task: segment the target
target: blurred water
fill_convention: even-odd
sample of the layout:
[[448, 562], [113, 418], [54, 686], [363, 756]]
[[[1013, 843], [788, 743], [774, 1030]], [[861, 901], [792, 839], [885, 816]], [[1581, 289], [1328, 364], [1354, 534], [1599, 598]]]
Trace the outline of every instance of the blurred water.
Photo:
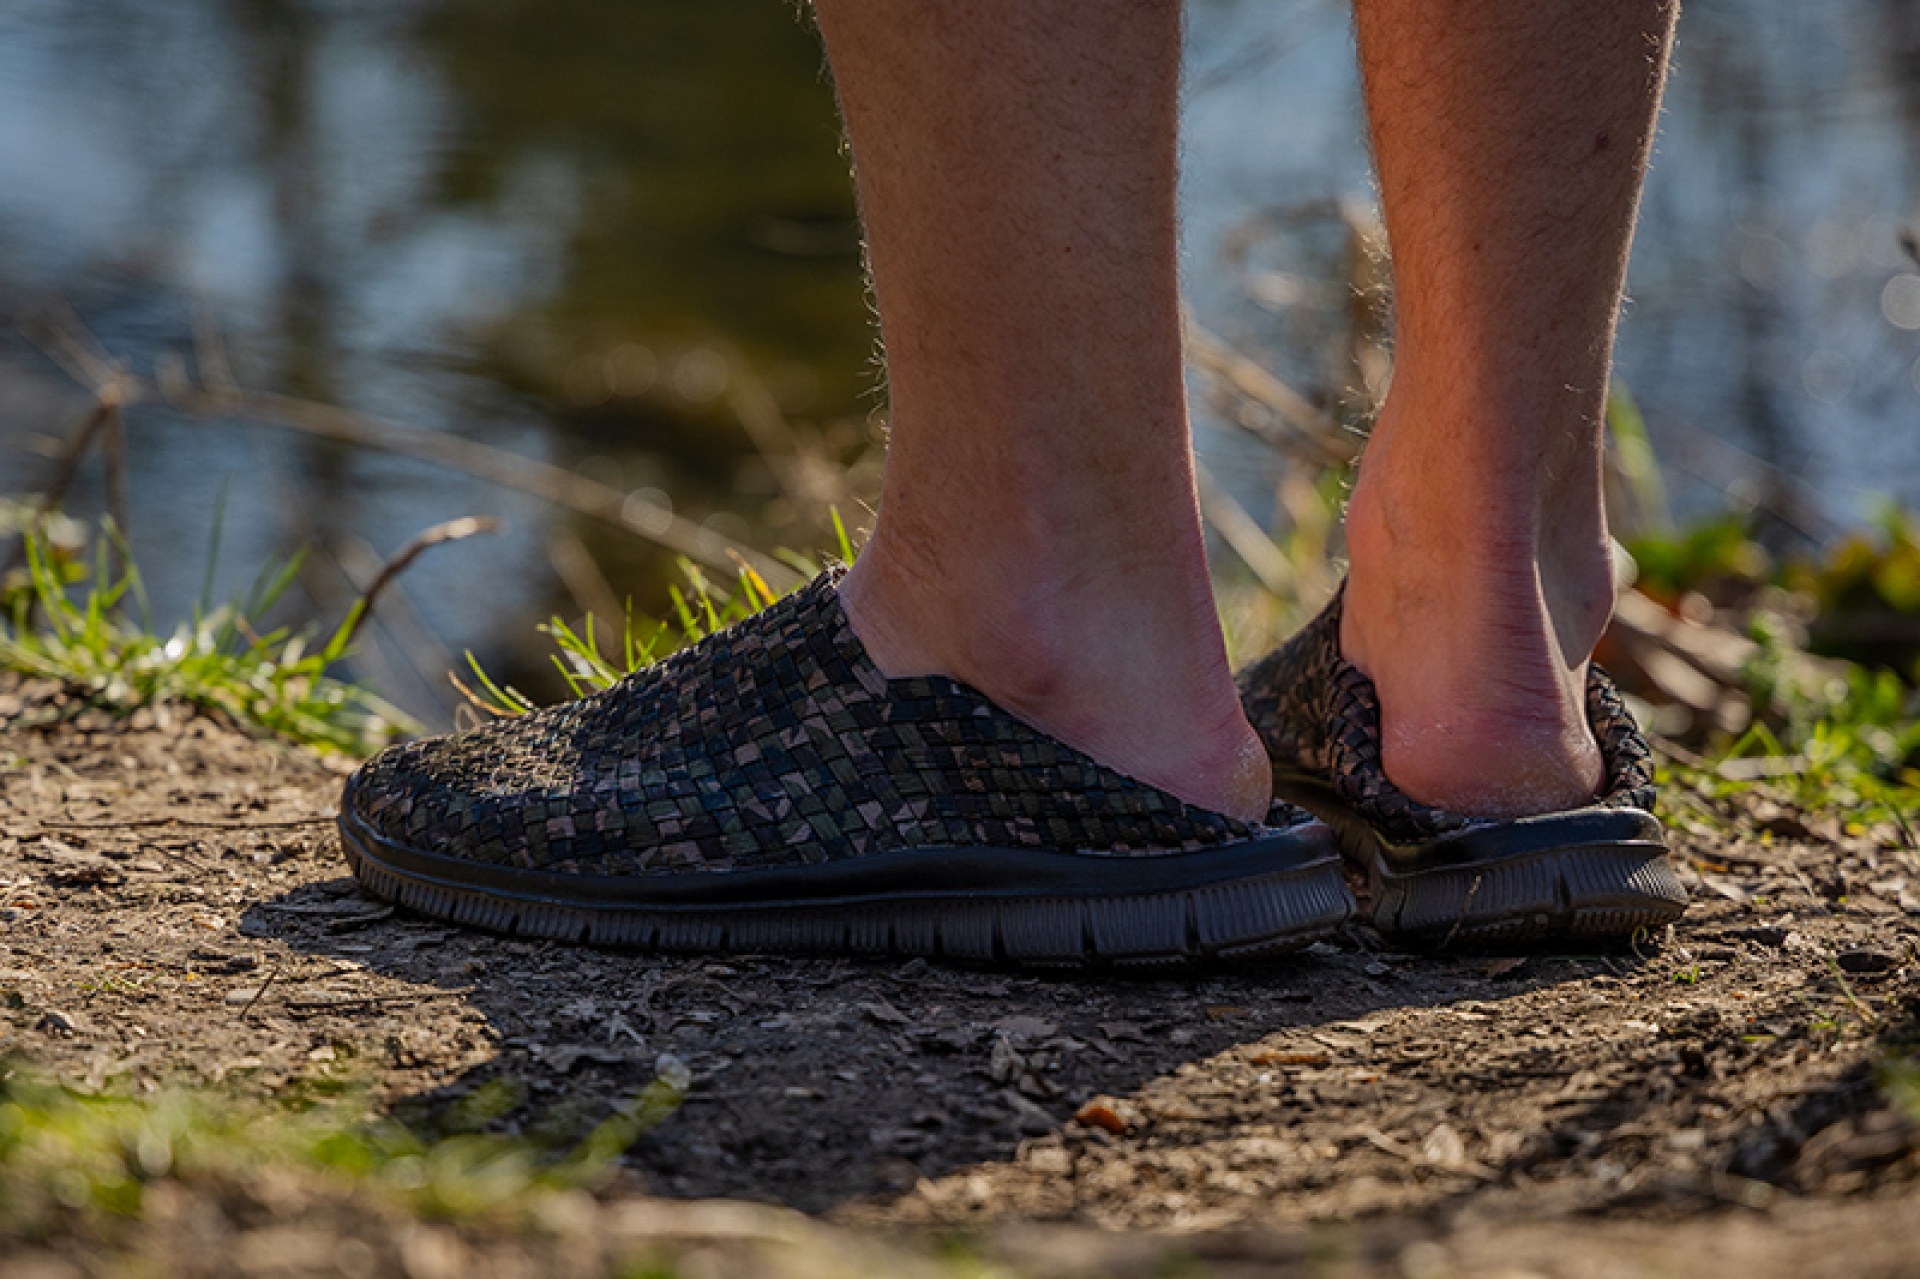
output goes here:
[[[728, 367], [751, 367], [824, 454], [846, 462], [870, 447], [872, 341], [844, 161], [816, 38], [789, 5], [762, 0], [493, 0], [457, 6], [398, 0], [10, 0], [0, 8], [0, 319], [64, 298], [109, 350], [144, 373], [166, 354], [193, 357], [196, 321], [216, 320], [241, 381], [448, 430], [671, 499], [680, 512], [761, 544], [812, 536], [806, 515], [783, 506], [724, 400]], [[1920, 6], [1909, 0], [1698, 0], [1688, 7], [1634, 264], [1620, 359], [1684, 510], [1789, 485], [1815, 535], [1865, 518], [1876, 494], [1920, 504], [1920, 270], [1899, 243], [1920, 205]], [[386, 554], [427, 523], [475, 512], [504, 516], [506, 536], [436, 550], [406, 586], [438, 642], [532, 677], [536, 617], [573, 609], [551, 562], [556, 530], [578, 535], [620, 590], [656, 591], [671, 562], [638, 540], [423, 465], [144, 406], [132, 417], [133, 532], [162, 614], [198, 593], [218, 494], [228, 491], [223, 581], [235, 585], [271, 552], [302, 544]], [[1184, 212], [1188, 285], [1201, 317], [1316, 395], [1335, 392], [1325, 338], [1341, 321], [1339, 200], [1369, 197], [1364, 131], [1345, 6], [1321, 0], [1195, 0], [1191, 6]], [[0, 493], [37, 484], [47, 444], [77, 410], [59, 372], [8, 324], [0, 339]], [[1202, 415], [1201, 454], [1255, 499], [1272, 461]], [[443, 693], [389, 654], [395, 696], [432, 714]], [[318, 566], [306, 578], [316, 599], [349, 589]]]
[[[1877, 499], [1920, 501], [1920, 263], [1901, 240], [1920, 233], [1920, 5], [1910, 0], [1694, 0], [1685, 10], [1630, 275], [1630, 305], [1619, 338], [1618, 371], [1637, 396], [1680, 508], [1697, 512], [1785, 485], [1799, 522], [1817, 535], [1871, 517]], [[1363, 119], [1345, 4], [1268, 5], [1206, 0], [1193, 7], [1186, 207], [1191, 284], [1203, 317], [1252, 343], [1276, 329], [1223, 262], [1222, 244], [1259, 211], [1294, 212], [1368, 192]], [[1307, 223], [1268, 249], [1269, 264], [1310, 276], [1328, 252]], [[1268, 359], [1308, 386], [1321, 374], [1310, 346], [1264, 342]]]

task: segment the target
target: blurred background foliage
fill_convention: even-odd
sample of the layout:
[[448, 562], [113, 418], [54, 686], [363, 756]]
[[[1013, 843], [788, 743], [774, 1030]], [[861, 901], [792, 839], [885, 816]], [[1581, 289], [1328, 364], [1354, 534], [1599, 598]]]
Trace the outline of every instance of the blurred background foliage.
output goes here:
[[[886, 415], [846, 162], [818, 41], [802, 10], [766, 0], [652, 0], [631, 4], [322, 0], [30, 0], [0, 14], [0, 404], [0, 499], [16, 527], [53, 496], [70, 519], [41, 529], [43, 562], [106, 591], [127, 565], [95, 559], [109, 518], [140, 576], [159, 653], [227, 606], [225, 652], [244, 659], [255, 635], [310, 663], [394, 553], [425, 527], [483, 514], [504, 527], [392, 581], [340, 674], [379, 694], [382, 724], [448, 725], [471, 705], [447, 675], [479, 666], [538, 702], [568, 694], [567, 674], [618, 669], [629, 618], [673, 621], [690, 564], [727, 607], [743, 562], [776, 591], [797, 575], [775, 551], [832, 552], [836, 510], [858, 531], [878, 497]], [[1914, 682], [1920, 650], [1920, 259], [1920, 9], [1905, 0], [1696, 0], [1686, 14], [1636, 254], [1611, 406], [1609, 502], [1634, 582], [1602, 652], [1674, 750], [1753, 750], [1758, 728], [1791, 755], [1808, 705], [1911, 709], [1856, 680]], [[1339, 580], [1339, 505], [1391, 368], [1391, 270], [1371, 191], [1345, 5], [1327, 0], [1195, 0], [1190, 4], [1183, 210], [1196, 445], [1221, 605], [1236, 656], [1249, 659], [1320, 606]], [[8, 588], [42, 624], [57, 611], [2, 528]], [[294, 566], [271, 609], [239, 609], [261, 564]], [[1877, 737], [1873, 767], [1891, 779], [1913, 763]], [[590, 618], [608, 668], [580, 651]]]

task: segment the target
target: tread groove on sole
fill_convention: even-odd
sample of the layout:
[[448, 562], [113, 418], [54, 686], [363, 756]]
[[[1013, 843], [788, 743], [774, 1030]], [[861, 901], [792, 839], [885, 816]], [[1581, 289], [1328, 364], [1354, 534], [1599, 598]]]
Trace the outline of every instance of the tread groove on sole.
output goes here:
[[1395, 935], [1419, 945], [1509, 946], [1559, 937], [1592, 941], [1621, 940], [1677, 919], [1686, 907], [1686, 895], [1664, 850], [1621, 844], [1566, 847], [1504, 862], [1395, 875], [1376, 860], [1372, 873], [1376, 920], [1391, 920]]

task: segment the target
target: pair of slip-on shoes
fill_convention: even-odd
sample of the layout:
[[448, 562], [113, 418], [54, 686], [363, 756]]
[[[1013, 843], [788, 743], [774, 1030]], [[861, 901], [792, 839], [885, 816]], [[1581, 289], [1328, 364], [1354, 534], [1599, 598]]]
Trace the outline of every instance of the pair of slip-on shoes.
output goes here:
[[1678, 916], [1685, 904], [1654, 817], [1648, 748], [1604, 676], [1593, 672], [1588, 708], [1610, 771], [1606, 796], [1582, 810], [1514, 821], [1478, 820], [1422, 807], [1395, 790], [1379, 767], [1378, 709], [1368, 682], [1338, 657], [1338, 604], [1240, 679], [1249, 714], [1274, 757], [1277, 802], [1259, 824], [1205, 811], [1110, 769], [1004, 712], [971, 687], [946, 677], [886, 678], [848, 625], [831, 572], [747, 620], [581, 701], [386, 750], [348, 780], [339, 823], [348, 863], [370, 891], [430, 915], [524, 935], [668, 950], [834, 951], [1044, 964], [1152, 965], [1293, 949], [1335, 929], [1353, 914], [1341, 854], [1367, 870], [1374, 926], [1393, 939], [1425, 945], [1621, 938]]

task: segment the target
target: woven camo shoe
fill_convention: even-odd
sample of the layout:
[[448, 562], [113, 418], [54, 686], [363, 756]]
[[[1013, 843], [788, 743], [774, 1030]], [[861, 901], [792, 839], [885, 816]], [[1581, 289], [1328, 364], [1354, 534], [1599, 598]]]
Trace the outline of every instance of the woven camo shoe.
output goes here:
[[1586, 711], [1608, 773], [1602, 796], [1582, 808], [1512, 820], [1481, 818], [1443, 811], [1411, 799], [1390, 781], [1382, 768], [1379, 701], [1372, 682], [1339, 654], [1340, 595], [1299, 634], [1237, 676], [1245, 710], [1272, 757], [1276, 797], [1309, 809], [1334, 827], [1344, 855], [1367, 875], [1372, 926], [1391, 940], [1414, 947], [1500, 947], [1561, 941], [1614, 941], [1674, 920], [1684, 911], [1687, 899], [1669, 860], [1664, 830], [1651, 812], [1655, 796], [1650, 748], [1610, 680], [1597, 666], [1589, 665]]
[[348, 861], [368, 890], [426, 914], [522, 935], [666, 950], [856, 952], [1069, 965], [1092, 961], [1145, 965], [1293, 948], [1335, 928], [1352, 913], [1332, 832], [1300, 811], [1276, 804], [1266, 823], [1250, 824], [1202, 810], [1105, 767], [999, 709], [967, 685], [941, 677], [888, 679], [872, 663], [846, 619], [830, 574], [747, 620], [589, 698], [475, 730], [390, 748], [348, 780], [339, 821]]

